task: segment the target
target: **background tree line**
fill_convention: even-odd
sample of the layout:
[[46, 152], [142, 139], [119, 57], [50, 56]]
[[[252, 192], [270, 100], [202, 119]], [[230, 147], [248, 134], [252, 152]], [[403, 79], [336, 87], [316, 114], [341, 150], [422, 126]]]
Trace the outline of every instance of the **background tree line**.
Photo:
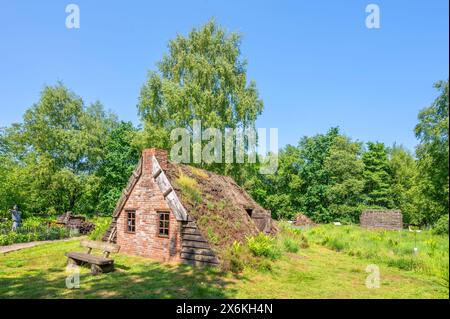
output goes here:
[[[132, 123], [120, 121], [113, 113], [105, 111], [100, 101], [88, 106], [80, 97], [60, 83], [43, 88], [39, 101], [26, 111], [22, 121], [0, 130], [0, 210], [5, 212], [15, 203], [19, 203], [24, 212], [30, 214], [54, 214], [70, 210], [78, 213], [110, 215], [144, 147], [171, 148], [170, 132], [174, 127], [182, 127], [192, 130], [193, 120], [201, 120], [204, 127], [216, 127], [224, 132], [229, 128], [252, 128], [263, 109], [263, 102], [259, 97], [255, 82], [246, 78], [246, 60], [242, 59], [240, 50], [241, 36], [223, 29], [212, 20], [204, 26], [193, 30], [186, 36], [178, 36], [168, 44], [168, 52], [157, 65], [157, 70], [150, 72], [142, 87], [137, 107], [142, 126], [134, 127]], [[403, 211], [406, 222], [417, 224], [432, 224], [445, 215], [447, 219], [449, 210], [448, 143], [448, 80], [436, 83], [439, 95], [433, 103], [419, 113], [415, 133], [419, 141], [415, 155], [397, 144], [390, 147], [378, 142], [362, 143], [340, 133], [339, 128], [332, 128], [326, 133], [300, 139], [297, 145], [287, 145], [279, 152], [279, 171], [273, 175], [258, 175], [258, 164], [199, 164], [204, 168], [232, 176], [251, 193], [256, 200], [269, 209], [276, 218], [291, 218], [301, 211], [318, 222], [342, 221], [355, 222], [364, 207], [398, 208]]]

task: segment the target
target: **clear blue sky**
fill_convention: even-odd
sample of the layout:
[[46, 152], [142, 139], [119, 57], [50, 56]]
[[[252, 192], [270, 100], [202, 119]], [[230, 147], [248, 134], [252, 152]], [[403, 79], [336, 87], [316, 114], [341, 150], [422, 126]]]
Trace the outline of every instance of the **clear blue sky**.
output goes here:
[[[432, 85], [435, 81], [448, 78], [449, 37], [448, 0], [368, 1], [205, 1], [87, 1], [83, 0], [55, 1], [0, 0], [0, 126], [6, 126], [21, 120], [24, 110], [37, 101], [43, 86], [61, 80], [88, 103], [99, 100], [121, 118], [138, 124], [136, 106], [140, 88], [148, 72], [166, 51], [166, 43], [178, 33], [185, 34], [193, 27], [203, 25], [211, 16], [229, 30], [243, 33], [242, 54], [248, 61], [248, 76], [255, 80], [265, 104], [265, 111], [258, 121], [258, 127], [279, 127], [279, 145], [295, 144], [301, 136], [325, 132], [332, 126], [340, 126], [344, 133], [360, 141], [377, 140], [390, 144], [397, 142], [412, 150], [417, 143], [413, 133], [419, 110], [432, 102], [437, 95]], [[367, 29], [365, 25], [365, 6], [370, 3], [377, 3], [381, 10], [381, 29]], [[81, 11], [81, 28], [69, 30], [65, 26], [65, 6], [70, 3], [77, 3]]]

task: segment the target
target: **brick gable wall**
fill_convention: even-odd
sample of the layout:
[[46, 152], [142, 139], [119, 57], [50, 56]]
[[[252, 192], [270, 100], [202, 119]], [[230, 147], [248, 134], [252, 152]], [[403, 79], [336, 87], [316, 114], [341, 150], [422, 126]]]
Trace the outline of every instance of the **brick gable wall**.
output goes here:
[[[127, 254], [144, 256], [156, 259], [162, 261], [180, 261], [181, 241], [181, 223], [177, 221], [174, 215], [170, 210], [161, 192], [155, 182], [152, 176], [152, 156], [155, 155], [162, 168], [167, 161], [167, 153], [153, 149], [148, 149], [143, 152], [143, 168], [141, 177], [131, 192], [127, 201], [117, 221], [117, 244], [121, 246], [121, 251]], [[165, 211], [170, 212], [170, 217], [169, 238], [159, 237], [158, 230], [159, 218], [158, 211]], [[134, 210], [136, 213], [136, 229], [135, 233], [129, 233], [126, 231], [127, 217], [126, 210]]]

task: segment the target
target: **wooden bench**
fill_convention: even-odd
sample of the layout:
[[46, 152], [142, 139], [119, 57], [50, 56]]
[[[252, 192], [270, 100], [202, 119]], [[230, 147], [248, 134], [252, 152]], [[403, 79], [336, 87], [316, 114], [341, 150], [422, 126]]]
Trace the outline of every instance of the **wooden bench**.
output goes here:
[[[74, 251], [65, 253], [68, 259], [68, 263], [77, 265], [86, 264], [91, 264], [91, 273], [94, 275], [101, 273], [105, 273], [110, 272], [114, 270], [114, 260], [108, 257], [110, 253], [115, 253], [119, 251], [120, 246], [110, 243], [100, 242], [96, 241], [82, 240], [80, 244], [83, 247], [89, 248], [88, 249], [87, 253], [79, 252]], [[92, 249], [100, 250], [103, 251], [103, 256], [92, 255], [91, 253]]]

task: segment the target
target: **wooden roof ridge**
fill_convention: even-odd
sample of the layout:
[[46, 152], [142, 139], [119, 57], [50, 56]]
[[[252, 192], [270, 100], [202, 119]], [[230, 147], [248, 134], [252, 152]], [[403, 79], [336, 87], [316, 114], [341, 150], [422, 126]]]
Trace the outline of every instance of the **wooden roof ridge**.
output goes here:
[[173, 185], [158, 161], [157, 157], [153, 155], [152, 158], [152, 174], [153, 178], [159, 189], [161, 191], [166, 202], [171, 209], [175, 216], [177, 220], [182, 221], [187, 221], [188, 215], [186, 209], [174, 190]]
[[119, 215], [123, 208], [131, 192], [142, 174], [142, 161], [143, 161], [142, 157], [141, 157], [135, 169], [131, 175], [127, 184], [127, 185], [123, 190], [120, 198], [116, 205], [115, 209], [113, 213], [113, 217], [117, 217]]

